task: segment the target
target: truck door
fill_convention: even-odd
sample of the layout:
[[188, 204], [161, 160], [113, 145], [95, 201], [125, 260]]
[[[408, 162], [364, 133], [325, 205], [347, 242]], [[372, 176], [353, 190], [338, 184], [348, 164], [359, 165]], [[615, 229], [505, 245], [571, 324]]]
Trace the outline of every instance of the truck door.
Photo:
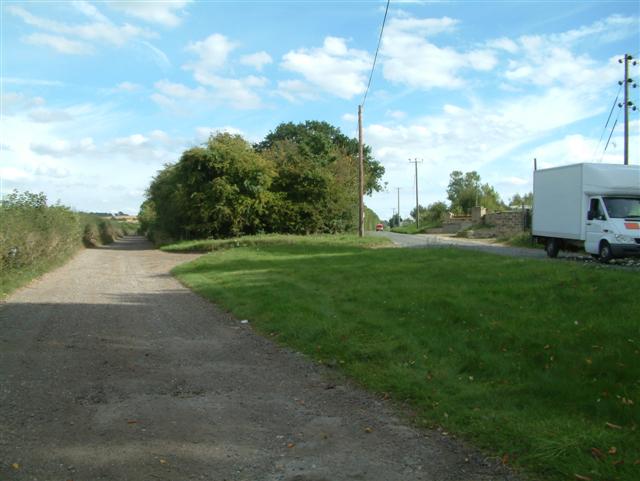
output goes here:
[[601, 198], [591, 198], [587, 215], [586, 224], [586, 228], [585, 251], [589, 253], [596, 254], [598, 253], [600, 241], [604, 236], [607, 229], [607, 221], [605, 212]]

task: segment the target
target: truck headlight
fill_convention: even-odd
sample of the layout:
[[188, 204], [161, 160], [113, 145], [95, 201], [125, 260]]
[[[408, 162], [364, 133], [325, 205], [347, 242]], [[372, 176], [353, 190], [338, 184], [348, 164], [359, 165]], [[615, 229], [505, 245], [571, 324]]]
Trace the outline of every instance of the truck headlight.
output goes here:
[[615, 237], [616, 241], [623, 243], [633, 243], [635, 242], [633, 238], [629, 236], [621, 234], [617, 234], [613, 237]]

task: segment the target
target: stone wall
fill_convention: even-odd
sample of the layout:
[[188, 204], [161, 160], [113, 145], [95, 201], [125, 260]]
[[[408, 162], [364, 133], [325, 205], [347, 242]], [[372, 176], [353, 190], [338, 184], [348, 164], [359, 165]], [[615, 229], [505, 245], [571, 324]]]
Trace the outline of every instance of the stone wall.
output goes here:
[[497, 236], [499, 237], [515, 235], [524, 231], [527, 224], [527, 219], [529, 214], [529, 210], [515, 210], [511, 211], [505, 211], [486, 214], [484, 217], [484, 223], [493, 227]]

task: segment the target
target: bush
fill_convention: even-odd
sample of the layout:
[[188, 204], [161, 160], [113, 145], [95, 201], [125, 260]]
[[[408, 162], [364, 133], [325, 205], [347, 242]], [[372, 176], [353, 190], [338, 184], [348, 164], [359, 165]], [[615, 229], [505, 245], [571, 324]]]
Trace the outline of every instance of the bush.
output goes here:
[[0, 232], [0, 266], [3, 272], [28, 267], [44, 259], [52, 260], [68, 256], [78, 248], [79, 244], [81, 229], [78, 216], [68, 208], [60, 205], [47, 206], [45, 194], [21, 193], [14, 191], [0, 206], [0, 224], [4, 227]]
[[15, 191], [0, 202], [0, 283], [0, 297], [67, 259], [83, 245], [91, 247], [109, 243], [125, 234], [134, 233], [139, 227], [135, 224], [125, 227], [125, 223], [99, 217], [95, 215], [73, 212], [70, 208], [60, 205], [48, 206], [46, 196], [42, 193], [35, 194], [28, 192], [21, 193]]

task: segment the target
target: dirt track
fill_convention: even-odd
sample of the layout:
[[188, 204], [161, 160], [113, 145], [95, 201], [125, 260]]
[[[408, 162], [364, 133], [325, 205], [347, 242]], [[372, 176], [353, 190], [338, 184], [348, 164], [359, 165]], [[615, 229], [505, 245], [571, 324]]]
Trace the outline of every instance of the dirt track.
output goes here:
[[129, 238], [109, 248], [85, 250], [66, 265], [14, 294], [0, 309], [0, 480], [101, 480], [285, 480], [290, 481], [391, 480], [477, 481], [515, 479], [441, 433], [414, 430], [394, 415], [389, 405], [341, 380], [337, 375], [252, 333], [249, 324], [242, 324], [181, 286], [169, 274], [170, 268], [194, 256], [158, 252], [141, 238]]

